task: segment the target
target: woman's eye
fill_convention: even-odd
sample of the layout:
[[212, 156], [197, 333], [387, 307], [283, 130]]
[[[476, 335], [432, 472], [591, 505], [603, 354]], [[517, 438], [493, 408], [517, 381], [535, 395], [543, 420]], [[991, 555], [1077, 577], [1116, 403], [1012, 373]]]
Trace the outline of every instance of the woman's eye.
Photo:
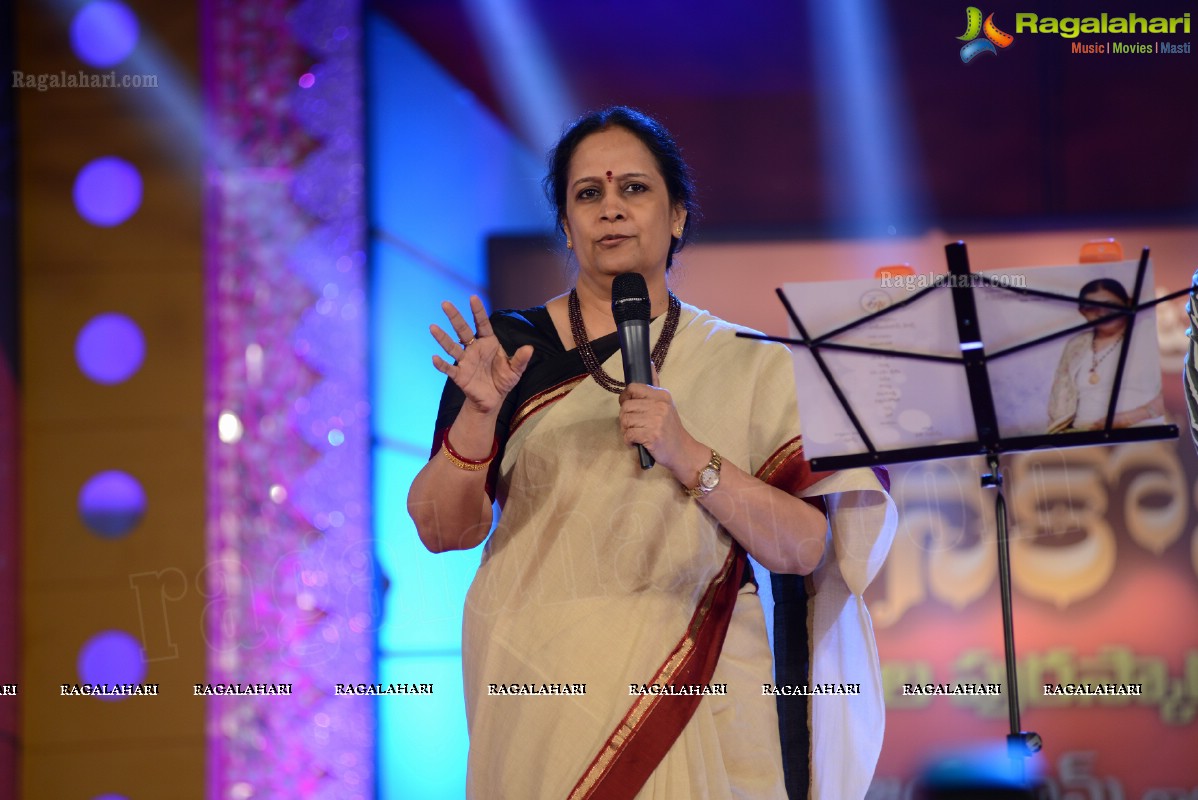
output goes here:
[[647, 188], [644, 184], [636, 183], [630, 183], [625, 189], [625, 191], [630, 192], [642, 192], [647, 190]]
[[598, 190], [592, 187], [584, 189], [578, 193], [577, 198], [579, 200], [588, 200], [598, 196]]

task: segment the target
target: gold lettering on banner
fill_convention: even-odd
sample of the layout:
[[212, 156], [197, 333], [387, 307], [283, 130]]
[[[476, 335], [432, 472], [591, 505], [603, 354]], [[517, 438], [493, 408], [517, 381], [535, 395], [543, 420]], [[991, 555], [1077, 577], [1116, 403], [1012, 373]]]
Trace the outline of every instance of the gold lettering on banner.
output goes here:
[[[1019, 593], [1063, 608], [1099, 593], [1113, 575], [1119, 547], [1137, 546], [1161, 558], [1188, 533], [1191, 572], [1198, 577], [1198, 526], [1187, 519], [1192, 509], [1198, 510], [1198, 482], [1191, 486], [1173, 442], [1148, 442], [1114, 446], [1035, 451], [1014, 455], [1005, 461], [1014, 587]], [[980, 488], [979, 477], [987, 468], [980, 458], [896, 466], [892, 471], [892, 492], [899, 509], [899, 528], [889, 557], [868, 598], [876, 627], [882, 630], [896, 623], [910, 610], [931, 599], [961, 610], [984, 596], [997, 579], [992, 493]]]
[[[972, 536], [972, 542], [954, 547], [952, 541], [936, 542], [942, 546], [932, 550], [929, 560], [929, 580], [933, 595], [957, 609], [963, 608], [985, 594], [997, 574], [997, 556], [993, 536]], [[987, 530], [992, 530], [993, 512], [991, 507], [979, 523]], [[961, 535], [958, 539], [967, 538]]]
[[[923, 602], [929, 594], [959, 609], [983, 595], [994, 580], [997, 568], [993, 544], [993, 509], [987, 506], [977, 477], [985, 466], [979, 458], [967, 462], [931, 462], [908, 466], [895, 471], [892, 492], [900, 508], [899, 527], [879, 583], [885, 594], [869, 603], [875, 624], [883, 628], [895, 623], [911, 608]], [[980, 471], [973, 473], [959, 466], [963, 463]]]
[[1198, 713], [1198, 651], [1192, 650], [1186, 653], [1183, 677], [1175, 682], [1170, 682], [1170, 686], [1176, 686], [1176, 690], [1167, 693], [1162, 709], [1162, 719], [1169, 724], [1186, 725], [1192, 723]]
[[1056, 450], [1032, 452], [1012, 460], [1012, 505], [1013, 514], [1011, 539], [1012, 583], [1025, 595], [1052, 602], [1059, 608], [1094, 594], [1106, 583], [1115, 568], [1115, 533], [1107, 521], [1108, 497], [1104, 479], [1105, 455], [1096, 448], [1064, 451]]
[[1152, 442], [1134, 446], [1118, 446], [1114, 448], [1108, 467], [1109, 483], [1117, 487], [1122, 477], [1129, 478], [1123, 500], [1123, 514], [1129, 535], [1138, 544], [1158, 556], [1181, 536], [1185, 525], [1187, 512], [1187, 483], [1174, 442]]

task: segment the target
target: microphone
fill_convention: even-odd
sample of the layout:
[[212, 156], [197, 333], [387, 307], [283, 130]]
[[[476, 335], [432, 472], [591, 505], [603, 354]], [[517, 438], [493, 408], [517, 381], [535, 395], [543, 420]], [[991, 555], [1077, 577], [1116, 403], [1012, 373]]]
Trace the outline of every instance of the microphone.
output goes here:
[[[614, 279], [612, 289], [612, 313], [617, 326], [625, 378], [625, 383], [640, 383], [653, 386], [649, 342], [649, 324], [651, 304], [645, 279], [642, 275], [635, 273], [622, 273]], [[637, 445], [642, 469], [650, 469], [656, 461], [643, 445]]]

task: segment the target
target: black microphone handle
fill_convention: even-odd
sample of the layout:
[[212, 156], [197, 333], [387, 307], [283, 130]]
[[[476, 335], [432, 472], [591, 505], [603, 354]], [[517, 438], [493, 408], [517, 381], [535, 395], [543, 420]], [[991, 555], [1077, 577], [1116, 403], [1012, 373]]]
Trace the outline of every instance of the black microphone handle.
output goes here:
[[[617, 324], [626, 383], [641, 383], [653, 386], [649, 342], [649, 324], [647, 320], [628, 320]], [[642, 469], [648, 469], [654, 466], [655, 460], [644, 446], [637, 444]]]

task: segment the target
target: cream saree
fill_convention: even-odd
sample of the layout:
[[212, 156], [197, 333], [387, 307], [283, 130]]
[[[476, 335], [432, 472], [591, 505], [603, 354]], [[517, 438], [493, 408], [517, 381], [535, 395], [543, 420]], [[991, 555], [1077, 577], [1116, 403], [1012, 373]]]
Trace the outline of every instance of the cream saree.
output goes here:
[[[618, 399], [586, 377], [568, 380], [524, 402], [512, 420], [496, 488], [502, 511], [466, 600], [463, 636], [463, 666], [469, 733], [468, 797], [477, 798], [785, 798], [775, 699], [762, 690], [774, 680], [763, 612], [752, 583], [743, 584], [744, 552], [664, 468], [643, 471], [618, 432]], [[881, 734], [880, 679], [869, 620], [859, 594], [876, 573], [894, 532], [893, 505], [870, 470], [812, 476], [801, 454], [792, 362], [786, 347], [735, 337], [736, 328], [686, 305], [661, 378], [689, 432], [741, 468], [795, 493], [824, 497], [831, 515], [829, 556], [815, 575], [812, 626], [814, 681], [862, 684], [862, 696], [820, 698], [812, 704], [813, 796], [846, 800], [863, 796], [872, 774]], [[666, 696], [635, 693], [645, 685], [704, 686], [711, 695]], [[610, 374], [621, 375], [618, 353], [604, 366]], [[652, 323], [651, 338], [660, 334], [661, 317]]]

